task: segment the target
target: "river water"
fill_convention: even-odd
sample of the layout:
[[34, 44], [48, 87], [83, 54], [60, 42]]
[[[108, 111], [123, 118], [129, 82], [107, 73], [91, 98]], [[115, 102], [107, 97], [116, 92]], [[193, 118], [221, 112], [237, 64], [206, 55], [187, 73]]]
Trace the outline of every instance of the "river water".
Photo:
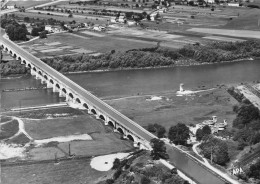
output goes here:
[[[184, 83], [185, 87], [189, 89], [205, 86], [207, 88], [216, 87], [217, 85], [233, 83], [250, 82], [260, 80], [260, 60], [253, 61], [244, 61], [228, 63], [184, 67], [165, 68], [155, 69], [133, 70], [102, 72], [92, 72], [77, 74], [68, 74], [67, 76], [74, 81], [100, 98], [117, 97], [144, 94], [154, 94], [159, 92], [174, 91], [178, 91], [180, 83]], [[2, 109], [8, 109], [14, 107], [24, 106], [33, 105], [38, 105], [62, 102], [64, 99], [59, 98], [57, 93], [52, 93], [51, 89], [42, 89], [38, 90], [6, 92], [2, 92], [1, 99], [1, 105]], [[35, 79], [31, 76], [21, 77], [23, 78], [3, 79], [0, 80], [0, 92], [4, 89], [18, 89], [28, 87], [40, 87], [41, 85], [40, 81]]]
[[200, 86], [204, 86], [207, 88], [215, 87], [217, 85], [232, 83], [250, 82], [260, 80], [260, 60], [255, 61], [242, 61], [234, 63], [227, 63], [206, 65], [183, 67], [137, 70], [132, 70], [108, 72], [100, 72], [66, 75], [71, 79], [85, 88], [89, 90], [97, 96], [99, 97], [120, 96], [125, 96], [141, 94], [151, 94], [164, 91], [178, 91], [180, 83], [184, 83], [185, 87], [190, 89], [199, 87]]
[[[58, 103], [64, 101], [64, 98], [59, 98], [58, 93], [52, 93], [52, 89], [48, 89], [28, 90], [23, 90], [26, 88], [40, 88], [45, 86], [41, 84], [40, 80], [36, 80], [31, 76], [22, 76], [24, 77], [12, 78], [4, 78], [0, 79], [0, 93], [1, 91], [0, 100], [0, 111], [4, 111], [6, 109], [10, 109], [15, 107], [30, 106], [35, 106], [54, 103]], [[3, 90], [12, 90], [7, 92], [3, 92]]]

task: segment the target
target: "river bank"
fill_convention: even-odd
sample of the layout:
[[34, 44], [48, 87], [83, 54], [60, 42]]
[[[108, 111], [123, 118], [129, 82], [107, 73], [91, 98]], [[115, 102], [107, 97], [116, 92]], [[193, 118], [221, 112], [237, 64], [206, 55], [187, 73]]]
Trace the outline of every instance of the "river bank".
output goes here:
[[[196, 66], [211, 65], [222, 64], [229, 63], [233, 63], [243, 61], [249, 61], [247, 62], [258, 60], [260, 59], [260, 57], [258, 58], [254, 58], [251, 57], [247, 58], [243, 58], [230, 61], [223, 61], [219, 63], [209, 63], [205, 62], [201, 63], [192, 63], [188, 61], [180, 60], [180, 63], [174, 64], [176, 65], [166, 66], [161, 66], [151, 67], [133, 68], [122, 68], [110, 69], [112, 68], [106, 69], [98, 69], [86, 71], [79, 71], [67, 72], [63, 72], [63, 74], [80, 74], [89, 73], [106, 72], [111, 72], [122, 71], [137, 70], [141, 70], [158, 69], [168, 68], [181, 67], [187, 67]], [[178, 62], [177, 60], [176, 62]]]

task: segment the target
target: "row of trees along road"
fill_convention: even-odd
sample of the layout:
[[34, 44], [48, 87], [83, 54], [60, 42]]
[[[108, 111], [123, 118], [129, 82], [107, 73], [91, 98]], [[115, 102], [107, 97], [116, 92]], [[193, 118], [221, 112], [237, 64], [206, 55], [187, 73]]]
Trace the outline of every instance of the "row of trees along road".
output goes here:
[[[186, 125], [182, 123], [178, 123], [177, 125], [170, 127], [168, 134], [168, 136], [169, 140], [175, 144], [180, 145], [187, 145], [187, 141], [190, 136], [189, 133], [189, 129]], [[169, 157], [167, 153], [166, 154], [166, 149], [164, 141], [155, 138], [151, 140], [151, 144], [153, 149], [151, 153], [151, 155], [154, 160], [158, 160], [159, 158], [168, 159]], [[160, 139], [166, 136], [164, 135], [166, 132], [165, 128], [160, 125], [156, 124], [149, 124], [147, 128], [150, 132], [159, 134]]]

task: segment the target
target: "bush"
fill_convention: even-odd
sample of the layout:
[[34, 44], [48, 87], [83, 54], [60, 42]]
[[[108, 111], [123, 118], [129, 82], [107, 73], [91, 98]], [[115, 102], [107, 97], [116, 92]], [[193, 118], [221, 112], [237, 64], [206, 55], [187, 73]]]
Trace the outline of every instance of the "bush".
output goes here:
[[141, 184], [150, 184], [151, 182], [151, 181], [148, 177], [144, 176], [141, 178]]
[[120, 174], [121, 176], [122, 171], [120, 170], [118, 170], [114, 173], [113, 178], [115, 181], [118, 177], [119, 179]]
[[106, 184], [113, 184], [114, 182], [114, 180], [112, 179], [107, 179], [106, 182]]
[[249, 145], [245, 142], [243, 141], [242, 141], [238, 143], [238, 145], [237, 149], [239, 150], [243, 150], [244, 148], [245, 147]]
[[120, 167], [121, 163], [120, 159], [116, 158], [113, 163], [113, 165], [112, 169], [118, 169]]
[[39, 38], [44, 39], [42, 38], [47, 38], [47, 36], [46, 31], [42, 31], [39, 35]]

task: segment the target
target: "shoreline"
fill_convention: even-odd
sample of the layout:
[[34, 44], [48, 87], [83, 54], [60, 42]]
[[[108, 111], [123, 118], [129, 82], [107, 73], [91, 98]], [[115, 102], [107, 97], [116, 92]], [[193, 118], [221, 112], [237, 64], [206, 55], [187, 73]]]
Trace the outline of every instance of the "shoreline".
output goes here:
[[[260, 57], [247, 57], [249, 58], [245, 58], [228, 61], [224, 61], [213, 63], [209, 63], [205, 62], [201, 63], [191, 63], [187, 64], [183, 63], [184, 64], [179, 64], [164, 66], [149, 67], [135, 68], [122, 68], [110, 69], [112, 68], [104, 69], [100, 69], [84, 71], [63, 72], [62, 74], [68, 75], [75, 74], [93, 73], [108, 72], [124, 71], [135, 70], [140, 70], [159, 69], [167, 68], [184, 67], [200, 66], [209, 65], [220, 64], [233, 63], [243, 61], [254, 61], [258, 59], [260, 59]], [[11, 79], [20, 78], [27, 75], [27, 74], [12, 74], [5, 76], [1, 76], [0, 79]], [[189, 60], [185, 60], [186, 63]]]
[[178, 64], [166, 66], [147, 67], [137, 68], [125, 68], [107, 69], [100, 69], [84, 71], [66, 72], [62, 73], [65, 74], [74, 74], [91, 73], [108, 72], [124, 71], [135, 70], [140, 70], [157, 69], [167, 68], [184, 67], [198, 66], [211, 65], [218, 64], [233, 63], [241, 61], [254, 61], [260, 58], [256, 58], [251, 57], [247, 58], [237, 59], [236, 60], [228, 61], [223, 61], [216, 63], [206, 63], [208, 62], [198, 63], [182, 64]]

